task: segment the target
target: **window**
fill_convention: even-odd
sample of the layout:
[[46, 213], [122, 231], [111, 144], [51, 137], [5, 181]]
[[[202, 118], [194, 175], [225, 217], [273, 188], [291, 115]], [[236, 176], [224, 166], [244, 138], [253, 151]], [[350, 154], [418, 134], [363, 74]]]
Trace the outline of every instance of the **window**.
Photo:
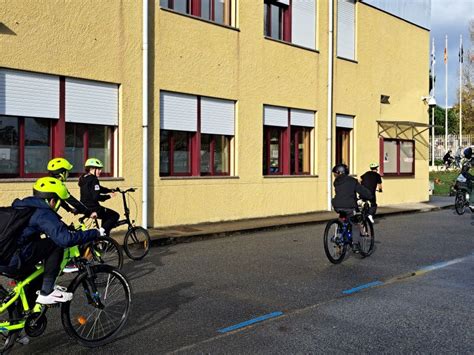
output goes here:
[[355, 59], [355, 0], [338, 0], [337, 15], [337, 56], [340, 57], [353, 60]]
[[314, 0], [282, 0], [265, 0], [264, 7], [264, 30], [265, 36], [284, 41], [293, 43], [308, 48], [315, 49], [316, 27], [316, 1]]
[[311, 135], [314, 124], [314, 112], [305, 110], [293, 109], [264, 105], [264, 112], [263, 160], [263, 175], [302, 175], [311, 173]]
[[353, 170], [351, 166], [351, 153], [352, 143], [351, 141], [352, 131], [354, 127], [354, 116], [336, 114], [336, 133], [335, 146], [336, 164], [345, 164], [349, 167], [351, 171]]
[[234, 134], [234, 101], [168, 92], [160, 92], [160, 99], [160, 176], [206, 176], [231, 175], [231, 147]]
[[230, 26], [232, 25], [231, 20], [232, 5], [231, 0], [160, 0], [160, 6], [162, 7], [171, 9], [175, 11], [203, 18], [204, 19], [218, 23]]
[[381, 138], [381, 172], [385, 175], [413, 175], [415, 171], [414, 159], [415, 145], [414, 141], [410, 140], [386, 139]]
[[46, 166], [51, 157], [52, 144], [51, 137], [51, 120], [46, 119], [0, 116], [0, 176], [5, 177], [34, 177], [44, 175]]

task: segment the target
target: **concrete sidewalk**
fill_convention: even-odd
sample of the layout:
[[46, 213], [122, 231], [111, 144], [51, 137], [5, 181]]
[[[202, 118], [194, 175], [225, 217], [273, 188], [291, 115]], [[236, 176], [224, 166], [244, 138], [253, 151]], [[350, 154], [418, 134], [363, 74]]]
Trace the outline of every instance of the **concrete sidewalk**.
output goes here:
[[[277, 228], [287, 226], [320, 223], [326, 222], [337, 217], [336, 212], [321, 211], [316, 212], [294, 215], [279, 216], [231, 221], [175, 226], [163, 228], [153, 228], [148, 230], [152, 239], [201, 237], [218, 236], [222, 236], [242, 232], [246, 232]], [[431, 196], [429, 201], [421, 203], [415, 203], [399, 204], [383, 206], [378, 207], [377, 216], [406, 213], [423, 212], [448, 208], [454, 206], [454, 197], [436, 196]]]

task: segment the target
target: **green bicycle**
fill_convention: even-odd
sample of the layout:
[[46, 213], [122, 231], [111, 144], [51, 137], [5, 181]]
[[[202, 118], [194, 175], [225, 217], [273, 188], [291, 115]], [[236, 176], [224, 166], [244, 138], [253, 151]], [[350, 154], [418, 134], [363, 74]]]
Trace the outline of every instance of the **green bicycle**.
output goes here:
[[[67, 334], [73, 338], [80, 344], [87, 347], [97, 347], [109, 343], [116, 337], [127, 321], [131, 305], [131, 288], [127, 279], [117, 268], [104, 264], [96, 264], [82, 257], [78, 245], [65, 249], [63, 260], [61, 264], [61, 272], [68, 263], [73, 262], [78, 267], [79, 272], [69, 285], [67, 291], [73, 293], [74, 297], [70, 302], [61, 304], [61, 317], [63, 326]], [[0, 353], [3, 354], [10, 350], [22, 329], [29, 337], [36, 337], [42, 335], [46, 329], [47, 323], [46, 313], [49, 308], [60, 306], [58, 304], [52, 305], [31, 304], [31, 292], [27, 293], [25, 288], [44, 273], [43, 266], [38, 266], [32, 274], [23, 279], [10, 268], [1, 266], [0, 272], [3, 276], [15, 280], [16, 284], [10, 292], [1, 287], [0, 294], [1, 299], [0, 310], [0, 333], [3, 337], [3, 344], [0, 344]]]

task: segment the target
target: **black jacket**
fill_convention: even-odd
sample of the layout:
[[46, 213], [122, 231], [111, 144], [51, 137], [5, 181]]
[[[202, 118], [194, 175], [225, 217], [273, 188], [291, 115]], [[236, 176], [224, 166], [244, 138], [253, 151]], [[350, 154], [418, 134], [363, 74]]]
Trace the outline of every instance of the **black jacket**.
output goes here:
[[95, 175], [86, 174], [80, 177], [78, 185], [80, 186], [80, 199], [83, 204], [90, 210], [96, 213], [101, 207], [99, 203], [107, 200], [111, 197], [106, 193], [114, 192], [111, 189], [101, 186], [98, 179]]
[[61, 207], [64, 208], [67, 212], [74, 213], [78, 213], [84, 215], [88, 217], [91, 215], [92, 211], [87, 208], [84, 204], [71, 195], [70, 196], [67, 200], [63, 201], [61, 201]]
[[365, 187], [360, 184], [355, 178], [345, 175], [340, 175], [334, 180], [335, 195], [332, 201], [333, 206], [336, 210], [339, 209], [352, 209], [357, 207], [357, 194], [359, 194], [360, 198], [366, 200], [370, 200], [374, 195]]

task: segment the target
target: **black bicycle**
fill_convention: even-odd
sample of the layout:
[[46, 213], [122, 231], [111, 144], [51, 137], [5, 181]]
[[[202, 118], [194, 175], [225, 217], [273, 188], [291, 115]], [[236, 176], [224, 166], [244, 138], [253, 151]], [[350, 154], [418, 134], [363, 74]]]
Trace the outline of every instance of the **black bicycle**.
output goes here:
[[362, 257], [370, 256], [373, 252], [374, 248], [374, 228], [372, 222], [368, 219], [370, 204], [368, 201], [363, 201], [360, 211], [356, 212], [353, 216], [349, 217], [343, 212], [339, 213], [339, 217], [327, 223], [324, 234], [324, 247], [325, 253], [329, 261], [334, 264], [338, 264], [342, 262], [346, 254], [348, 246], [352, 247], [353, 243], [352, 235], [353, 231], [353, 224], [357, 226], [356, 232], [360, 233], [359, 252]]
[[456, 182], [455, 186], [454, 187], [456, 191], [455, 200], [455, 210], [458, 215], [462, 215], [465, 213], [466, 209], [469, 205], [469, 196], [470, 190], [465, 183]]
[[130, 219], [130, 211], [127, 204], [126, 194], [137, 190], [133, 188], [122, 190], [117, 187], [114, 191], [122, 194], [122, 197], [124, 209], [124, 219], [118, 221], [116, 226], [128, 225], [128, 229], [124, 237], [123, 248], [128, 257], [134, 260], [140, 260], [144, 258], [149, 251], [151, 240], [148, 231], [143, 227], [135, 225], [135, 221]]

